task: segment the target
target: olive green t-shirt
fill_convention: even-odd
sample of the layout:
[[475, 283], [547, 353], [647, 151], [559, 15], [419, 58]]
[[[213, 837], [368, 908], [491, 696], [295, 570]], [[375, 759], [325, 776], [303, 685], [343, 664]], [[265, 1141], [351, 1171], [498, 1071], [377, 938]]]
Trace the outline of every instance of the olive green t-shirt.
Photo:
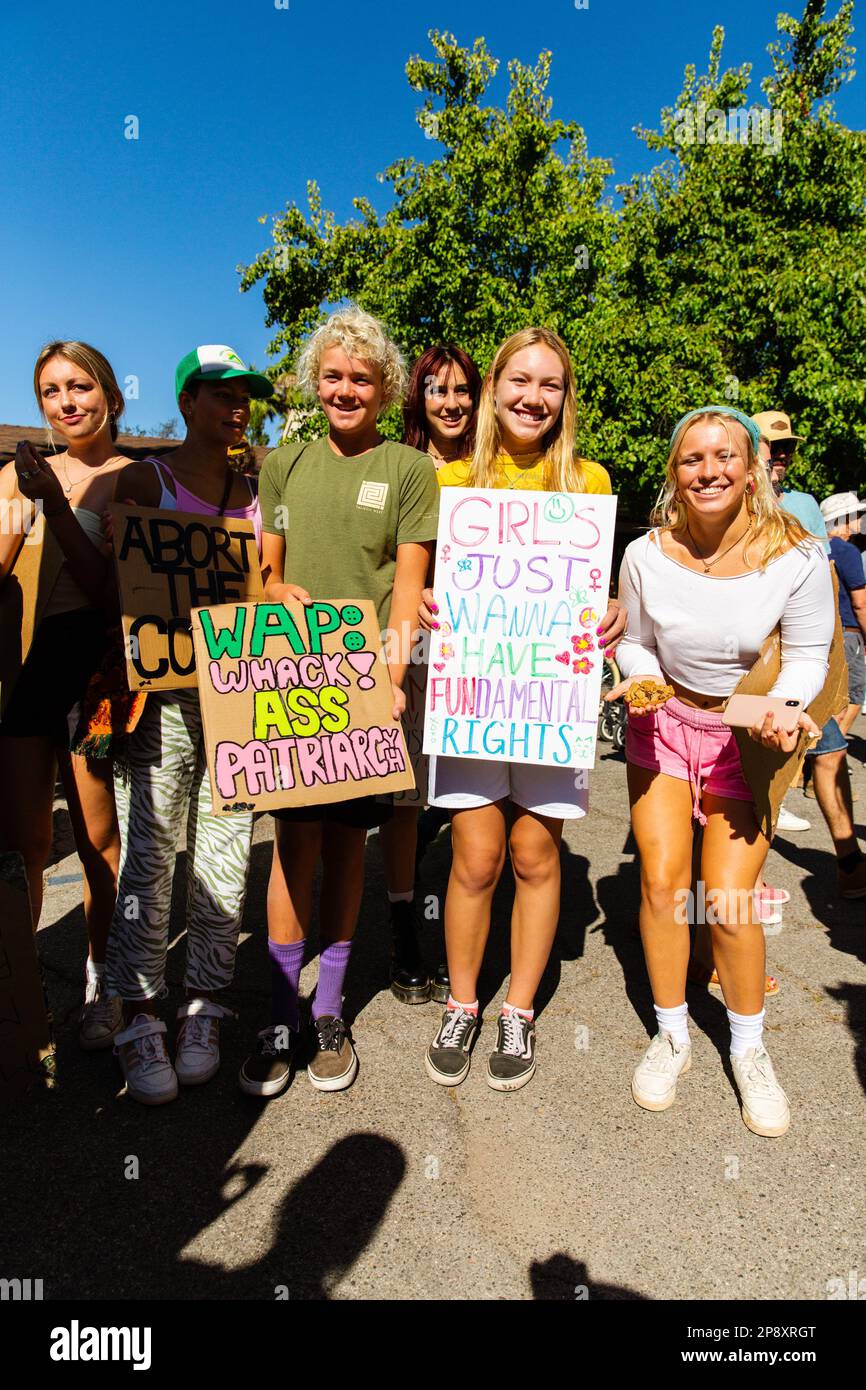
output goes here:
[[375, 604], [381, 630], [387, 627], [399, 544], [436, 541], [440, 490], [430, 457], [400, 443], [384, 441], [362, 455], [344, 458], [334, 453], [326, 437], [312, 441], [283, 445], [267, 455], [260, 474], [259, 494], [264, 532], [286, 538], [284, 580], [305, 587], [314, 598], [371, 599]]

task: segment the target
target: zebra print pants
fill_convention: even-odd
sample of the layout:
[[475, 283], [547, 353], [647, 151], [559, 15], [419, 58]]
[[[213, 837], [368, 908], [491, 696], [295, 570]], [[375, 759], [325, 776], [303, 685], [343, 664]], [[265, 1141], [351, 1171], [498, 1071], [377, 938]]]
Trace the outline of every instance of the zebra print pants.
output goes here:
[[244, 906], [253, 824], [253, 814], [213, 815], [198, 691], [150, 692], [141, 720], [129, 740], [126, 764], [115, 768], [115, 791], [121, 834], [121, 852], [118, 894], [107, 951], [106, 971], [109, 988], [126, 999], [151, 999], [164, 993], [172, 887], [179, 834], [186, 818], [187, 936], [185, 984], [189, 989], [215, 991], [231, 983]]

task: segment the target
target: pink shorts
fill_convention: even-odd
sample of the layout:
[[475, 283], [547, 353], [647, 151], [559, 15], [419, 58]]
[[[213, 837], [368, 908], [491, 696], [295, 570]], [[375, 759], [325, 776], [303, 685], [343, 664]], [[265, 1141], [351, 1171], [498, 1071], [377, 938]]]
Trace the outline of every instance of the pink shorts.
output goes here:
[[647, 714], [629, 713], [626, 740], [626, 758], [629, 763], [690, 782], [693, 793], [693, 816], [703, 826], [707, 822], [701, 806], [701, 794], [705, 790], [716, 796], [752, 802], [753, 795], [743, 775], [739, 751], [733, 729], [725, 725], [719, 713], [695, 709], [672, 697], [661, 709]]

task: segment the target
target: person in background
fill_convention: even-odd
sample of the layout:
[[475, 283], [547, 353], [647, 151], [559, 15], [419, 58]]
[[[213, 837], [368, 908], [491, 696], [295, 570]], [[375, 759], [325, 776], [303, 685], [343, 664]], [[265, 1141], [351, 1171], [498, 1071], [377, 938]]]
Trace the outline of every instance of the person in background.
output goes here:
[[[451, 989], [441, 1024], [424, 1057], [427, 1073], [438, 1085], [454, 1086], [465, 1080], [481, 1025], [477, 985], [489, 934], [492, 902], [508, 851], [516, 883], [511, 925], [511, 965], [508, 991], [497, 1021], [497, 1040], [487, 1062], [487, 1083], [496, 1091], [511, 1092], [529, 1083], [536, 1069], [534, 999], [552, 948], [560, 913], [561, 885], [560, 849], [564, 820], [582, 818], [589, 808], [586, 778], [569, 766], [545, 766], [472, 757], [440, 756], [431, 759], [431, 804], [449, 809], [452, 820], [452, 863], [445, 908], [445, 931]], [[575, 455], [576, 396], [573, 366], [564, 342], [548, 328], [527, 328], [509, 337], [497, 350], [482, 389], [473, 458], [442, 466], [436, 475], [440, 486], [603, 494], [611, 492], [610, 476], [601, 465]], [[613, 600], [597, 631], [599, 649], [612, 650], [625, 625], [619, 605]], [[425, 627], [439, 628], [433, 594], [426, 589], [420, 619]]]
[[[820, 740], [807, 750], [804, 765], [804, 783], [815, 798], [833, 840], [837, 863], [837, 888], [841, 898], [854, 899], [866, 896], [866, 863], [855, 834], [853, 811], [853, 797], [846, 757], [847, 741], [835, 718], [831, 718], [823, 727]], [[788, 467], [792, 459], [798, 437], [793, 435], [789, 418], [782, 412], [770, 411], [752, 417], [762, 433], [760, 456], [769, 469], [772, 486], [779, 504], [798, 517], [811, 533], [821, 540], [829, 557], [830, 545], [823, 513], [813, 495], [784, 488]], [[777, 831], [808, 830], [812, 826], [808, 820], [795, 815], [783, 805], [777, 825]]]
[[[122, 997], [125, 1026], [115, 1039], [115, 1051], [131, 1098], [149, 1106], [175, 1100], [179, 1086], [204, 1084], [219, 1070], [219, 1023], [231, 1014], [218, 1000], [219, 993], [231, 984], [245, 900], [253, 824], [252, 811], [219, 816], [213, 812], [198, 689], [150, 691], [143, 715], [128, 744], [123, 764], [116, 768], [115, 785], [122, 843], [117, 901], [109, 944], [107, 968], [111, 991]], [[209, 344], [197, 347], [180, 361], [175, 374], [175, 394], [186, 425], [185, 441], [166, 458], [149, 458], [129, 464], [118, 480], [118, 499], [150, 508], [251, 521], [260, 544], [261, 518], [253, 482], [233, 470], [227, 452], [243, 440], [249, 420], [251, 398], [266, 399], [274, 392], [269, 379], [249, 369], [229, 346]], [[157, 1017], [158, 1004], [167, 992], [165, 978], [173, 879], [179, 837], [185, 824], [187, 873], [185, 1001], [176, 1014], [179, 1024], [174, 1065], [165, 1047], [166, 1024]]]
[[[34, 928], [38, 925], [43, 899], [43, 878], [52, 846], [52, 812], [56, 771], [59, 767], [84, 879], [84, 909], [89, 942], [79, 1040], [86, 1050], [110, 1047], [121, 1025], [120, 1006], [105, 989], [105, 953], [114, 906], [120, 844], [109, 756], [94, 757], [70, 752], [70, 727], [107, 652], [110, 626], [117, 614], [117, 590], [101, 517], [113, 500], [117, 476], [129, 463], [116, 449], [117, 423], [125, 403], [111, 365], [100, 351], [81, 341], [56, 341], [41, 349], [34, 368], [34, 391], [54, 448], [55, 431], [65, 446], [47, 458], [29, 444], [19, 444], [15, 461], [0, 472], [0, 501], [8, 509], [31, 503], [42, 509], [47, 528], [62, 553], [62, 563], [0, 725], [0, 844], [22, 853], [28, 878]], [[0, 537], [0, 584], [7, 584], [23, 536], [12, 527], [3, 527]]]
[[866, 632], [866, 578], [860, 553], [849, 539], [860, 530], [860, 516], [866, 509], [866, 503], [860, 502], [853, 492], [831, 495], [820, 504], [829, 537], [830, 553], [839, 580], [839, 606], [849, 678], [848, 705], [838, 722], [843, 735], [848, 735], [866, 697], [866, 667], [864, 663], [864, 636]]
[[[298, 363], [298, 381], [305, 394], [318, 400], [329, 425], [326, 437], [276, 448], [266, 459], [260, 475], [268, 601], [344, 598], [373, 601], [389, 659], [396, 720], [406, 707], [402, 687], [417, 632], [417, 616], [437, 530], [439, 498], [435, 470], [427, 454], [383, 438], [377, 426], [380, 413], [402, 397], [406, 379], [402, 356], [379, 321], [352, 304], [333, 313], [308, 339]], [[267, 1099], [283, 1092], [290, 1082], [300, 1031], [298, 988], [311, 921], [315, 871], [321, 859], [320, 962], [309, 1037], [308, 1080], [319, 1091], [334, 1092], [350, 1086], [359, 1064], [343, 1012], [343, 988], [363, 893], [366, 836], [393, 814], [391, 802], [369, 795], [336, 802], [275, 810], [274, 852], [268, 891], [268, 942], [272, 983], [271, 1018], [240, 1070], [239, 1085], [245, 1093]], [[326, 502], [329, 532], [339, 543], [322, 543], [323, 498]]]
[[[796, 518], [807, 532], [821, 541], [825, 551], [829, 556], [829, 544], [823, 518], [817, 500], [810, 494], [792, 489], [786, 481], [789, 468], [793, 460], [797, 444], [803, 437], [794, 434], [789, 416], [784, 411], [766, 410], [751, 417], [761, 435], [760, 457], [767, 467], [773, 491], [779, 505]], [[776, 826], [777, 833], [805, 832], [811, 828], [811, 822], [806, 818], [797, 815], [783, 803]]]
[[[430, 998], [445, 1003], [450, 989], [446, 964], [441, 962], [430, 979], [418, 946], [415, 898], [416, 865], [430, 840], [448, 820], [448, 812], [431, 806], [418, 817], [427, 799], [428, 759], [417, 745], [422, 734], [427, 662], [413, 662], [404, 687], [407, 699], [404, 726], [416, 781], [415, 791], [394, 795], [394, 815], [380, 829], [392, 931], [391, 990], [405, 1004], [423, 1003]], [[482, 377], [470, 356], [459, 345], [443, 344], [428, 348], [414, 363], [403, 407], [405, 445], [429, 454], [436, 468], [472, 454]]]

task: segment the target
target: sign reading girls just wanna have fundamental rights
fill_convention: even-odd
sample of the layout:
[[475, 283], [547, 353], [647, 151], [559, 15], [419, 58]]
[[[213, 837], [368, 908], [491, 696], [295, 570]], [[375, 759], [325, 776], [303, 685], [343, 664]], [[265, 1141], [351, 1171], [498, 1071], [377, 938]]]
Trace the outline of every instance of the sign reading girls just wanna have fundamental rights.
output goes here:
[[441, 493], [435, 585], [440, 628], [432, 634], [426, 713], [424, 751], [430, 754], [581, 768], [593, 766], [603, 658], [595, 631], [607, 608], [617, 499], [608, 495], [444, 488]]

